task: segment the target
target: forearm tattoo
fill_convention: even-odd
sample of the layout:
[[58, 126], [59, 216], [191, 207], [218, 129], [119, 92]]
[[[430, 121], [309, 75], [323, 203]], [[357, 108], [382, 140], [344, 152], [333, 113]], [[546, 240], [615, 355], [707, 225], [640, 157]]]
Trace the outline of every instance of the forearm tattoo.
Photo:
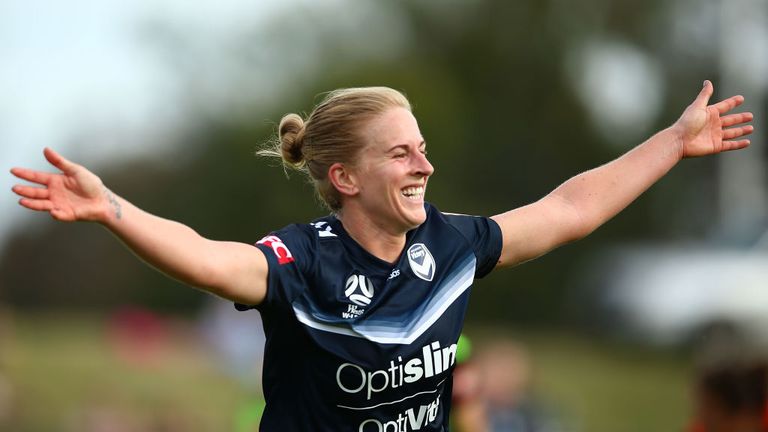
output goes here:
[[116, 219], [121, 219], [122, 215], [122, 211], [121, 204], [110, 190], [105, 187], [104, 190], [107, 199], [114, 209]]

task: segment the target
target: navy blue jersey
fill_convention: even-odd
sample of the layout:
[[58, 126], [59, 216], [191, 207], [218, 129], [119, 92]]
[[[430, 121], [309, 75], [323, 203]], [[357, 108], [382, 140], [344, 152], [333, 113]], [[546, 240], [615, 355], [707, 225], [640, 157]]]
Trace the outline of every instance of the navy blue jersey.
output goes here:
[[256, 244], [266, 255], [269, 267], [267, 296], [257, 308], [262, 314], [266, 339], [263, 381], [266, 406], [261, 423], [261, 431], [398, 432], [447, 430], [453, 369], [456, 359], [457, 342], [462, 329], [471, 283], [494, 269], [501, 252], [501, 233], [497, 224], [489, 218], [446, 214], [426, 203], [427, 217], [426, 222], [408, 233], [405, 249], [396, 263], [388, 263], [370, 254], [349, 236], [337, 218], [329, 216], [305, 225], [294, 224], [268, 235]]

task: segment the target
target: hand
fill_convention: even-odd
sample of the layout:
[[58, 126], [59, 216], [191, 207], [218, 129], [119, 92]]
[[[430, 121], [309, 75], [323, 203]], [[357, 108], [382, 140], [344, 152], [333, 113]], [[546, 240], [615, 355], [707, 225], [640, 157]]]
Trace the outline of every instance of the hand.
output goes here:
[[713, 93], [713, 84], [707, 79], [703, 88], [695, 100], [684, 112], [673, 127], [679, 133], [682, 157], [696, 157], [745, 148], [751, 143], [748, 139], [737, 139], [753, 132], [753, 126], [743, 124], [752, 120], [754, 114], [747, 112], [724, 115], [743, 103], [744, 97], [740, 95], [734, 96], [709, 106], [707, 104]]
[[21, 179], [41, 185], [43, 187], [16, 185], [11, 189], [22, 197], [18, 203], [27, 208], [38, 211], [48, 211], [53, 218], [63, 221], [103, 221], [108, 217], [110, 206], [114, 207], [116, 218], [120, 216], [119, 203], [109, 190], [105, 188], [100, 178], [92, 173], [84, 167], [69, 161], [50, 148], [45, 148], [44, 153], [45, 157], [52, 165], [61, 170], [61, 174], [50, 173], [21, 168], [11, 168], [11, 173]]

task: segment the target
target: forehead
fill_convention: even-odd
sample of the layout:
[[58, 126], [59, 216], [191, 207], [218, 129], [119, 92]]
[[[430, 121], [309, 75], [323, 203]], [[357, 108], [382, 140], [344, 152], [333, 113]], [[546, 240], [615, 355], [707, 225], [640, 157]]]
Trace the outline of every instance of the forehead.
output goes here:
[[365, 128], [364, 135], [368, 144], [367, 146], [368, 150], [373, 150], [386, 151], [395, 146], [404, 144], [409, 145], [419, 145], [423, 140], [416, 119], [410, 111], [404, 108], [398, 107], [389, 109], [369, 122]]

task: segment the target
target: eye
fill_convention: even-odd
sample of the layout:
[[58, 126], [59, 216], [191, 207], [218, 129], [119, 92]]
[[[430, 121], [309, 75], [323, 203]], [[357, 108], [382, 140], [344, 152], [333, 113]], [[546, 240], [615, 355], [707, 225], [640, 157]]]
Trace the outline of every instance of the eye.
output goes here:
[[406, 157], [407, 155], [407, 153], [403, 152], [398, 152], [393, 155], [393, 158], [397, 159], [401, 159]]

